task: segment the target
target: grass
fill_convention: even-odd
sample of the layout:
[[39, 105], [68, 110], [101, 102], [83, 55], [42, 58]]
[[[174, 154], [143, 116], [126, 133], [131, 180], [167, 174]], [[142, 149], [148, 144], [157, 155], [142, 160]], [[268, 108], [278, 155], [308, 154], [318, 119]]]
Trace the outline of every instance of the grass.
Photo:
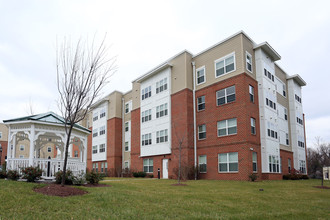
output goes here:
[[[312, 187], [320, 184], [320, 180], [282, 181], [271, 181], [253, 182], [198, 180], [185, 182], [186, 186], [171, 186], [176, 182], [172, 180], [142, 179], [107, 179], [102, 183], [109, 184], [113, 187], [99, 188], [89, 188], [79, 187], [90, 192], [82, 196], [76, 196], [63, 198], [47, 196], [35, 193], [32, 189], [38, 185], [31, 183], [0, 180], [0, 219], [132, 219], [330, 219], [330, 190]], [[326, 181], [325, 185], [330, 187], [330, 182]], [[263, 191], [259, 191], [262, 187]]]

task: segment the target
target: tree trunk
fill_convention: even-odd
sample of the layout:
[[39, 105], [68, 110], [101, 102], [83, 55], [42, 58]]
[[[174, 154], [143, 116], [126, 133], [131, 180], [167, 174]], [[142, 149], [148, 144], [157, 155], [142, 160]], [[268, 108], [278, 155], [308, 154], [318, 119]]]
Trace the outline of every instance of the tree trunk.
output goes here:
[[179, 146], [179, 164], [178, 179], [178, 184], [181, 184], [181, 147], [182, 143], [180, 143]]
[[70, 143], [70, 139], [73, 126], [71, 124], [69, 130], [69, 131], [67, 135], [67, 137], [65, 149], [64, 167], [63, 168], [62, 179], [61, 186], [63, 187], [65, 184], [66, 169], [67, 167], [68, 151], [68, 150]]

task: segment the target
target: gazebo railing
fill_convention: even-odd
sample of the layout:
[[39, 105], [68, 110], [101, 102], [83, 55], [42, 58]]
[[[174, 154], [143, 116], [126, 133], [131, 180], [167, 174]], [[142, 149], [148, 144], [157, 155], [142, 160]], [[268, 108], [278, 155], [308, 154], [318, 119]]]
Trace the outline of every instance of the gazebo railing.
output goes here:
[[[55, 177], [55, 173], [61, 170], [63, 170], [64, 164], [64, 160], [56, 159], [46, 159], [37, 158], [33, 159], [33, 166], [36, 167], [38, 166], [42, 171], [42, 178], [53, 178]], [[16, 159], [12, 158], [11, 159], [7, 159], [7, 169], [13, 170], [17, 170], [20, 174], [22, 174], [21, 170], [29, 166], [29, 159], [15, 158]], [[81, 172], [85, 172], [86, 168], [86, 163], [84, 162], [80, 162], [79, 160], [75, 159], [68, 159], [67, 166], [67, 170], [71, 170], [72, 172], [75, 176], [79, 174]]]

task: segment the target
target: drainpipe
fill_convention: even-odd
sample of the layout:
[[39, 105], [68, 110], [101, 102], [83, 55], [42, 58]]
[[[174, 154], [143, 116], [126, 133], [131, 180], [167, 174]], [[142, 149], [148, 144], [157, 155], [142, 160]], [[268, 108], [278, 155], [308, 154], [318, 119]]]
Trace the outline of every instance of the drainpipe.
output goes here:
[[195, 176], [195, 180], [197, 180], [197, 154], [196, 131], [196, 102], [195, 93], [196, 89], [195, 76], [195, 63], [193, 60], [192, 64], [193, 68], [193, 100], [193, 109], [194, 131], [194, 158]]
[[124, 156], [125, 150], [124, 152], [125, 148], [125, 122], [124, 118], [125, 112], [125, 101], [123, 97], [122, 99], [122, 170], [124, 167]]

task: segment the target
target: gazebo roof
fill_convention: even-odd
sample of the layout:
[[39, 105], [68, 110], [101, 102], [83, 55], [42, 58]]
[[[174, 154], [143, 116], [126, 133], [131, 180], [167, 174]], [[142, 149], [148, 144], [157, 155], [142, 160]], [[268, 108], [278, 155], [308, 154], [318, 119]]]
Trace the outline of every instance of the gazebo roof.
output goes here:
[[[43, 122], [60, 125], [64, 125], [65, 123], [65, 122], [64, 118], [58, 115], [53, 112], [48, 112], [46, 113], [45, 113], [34, 115], [27, 116], [13, 119], [5, 120], [3, 120], [4, 123], [9, 124], [13, 123], [14, 122], [34, 121], [37, 122]], [[91, 132], [90, 130], [78, 124], [74, 124], [74, 127], [78, 129], [80, 129], [86, 132]]]

